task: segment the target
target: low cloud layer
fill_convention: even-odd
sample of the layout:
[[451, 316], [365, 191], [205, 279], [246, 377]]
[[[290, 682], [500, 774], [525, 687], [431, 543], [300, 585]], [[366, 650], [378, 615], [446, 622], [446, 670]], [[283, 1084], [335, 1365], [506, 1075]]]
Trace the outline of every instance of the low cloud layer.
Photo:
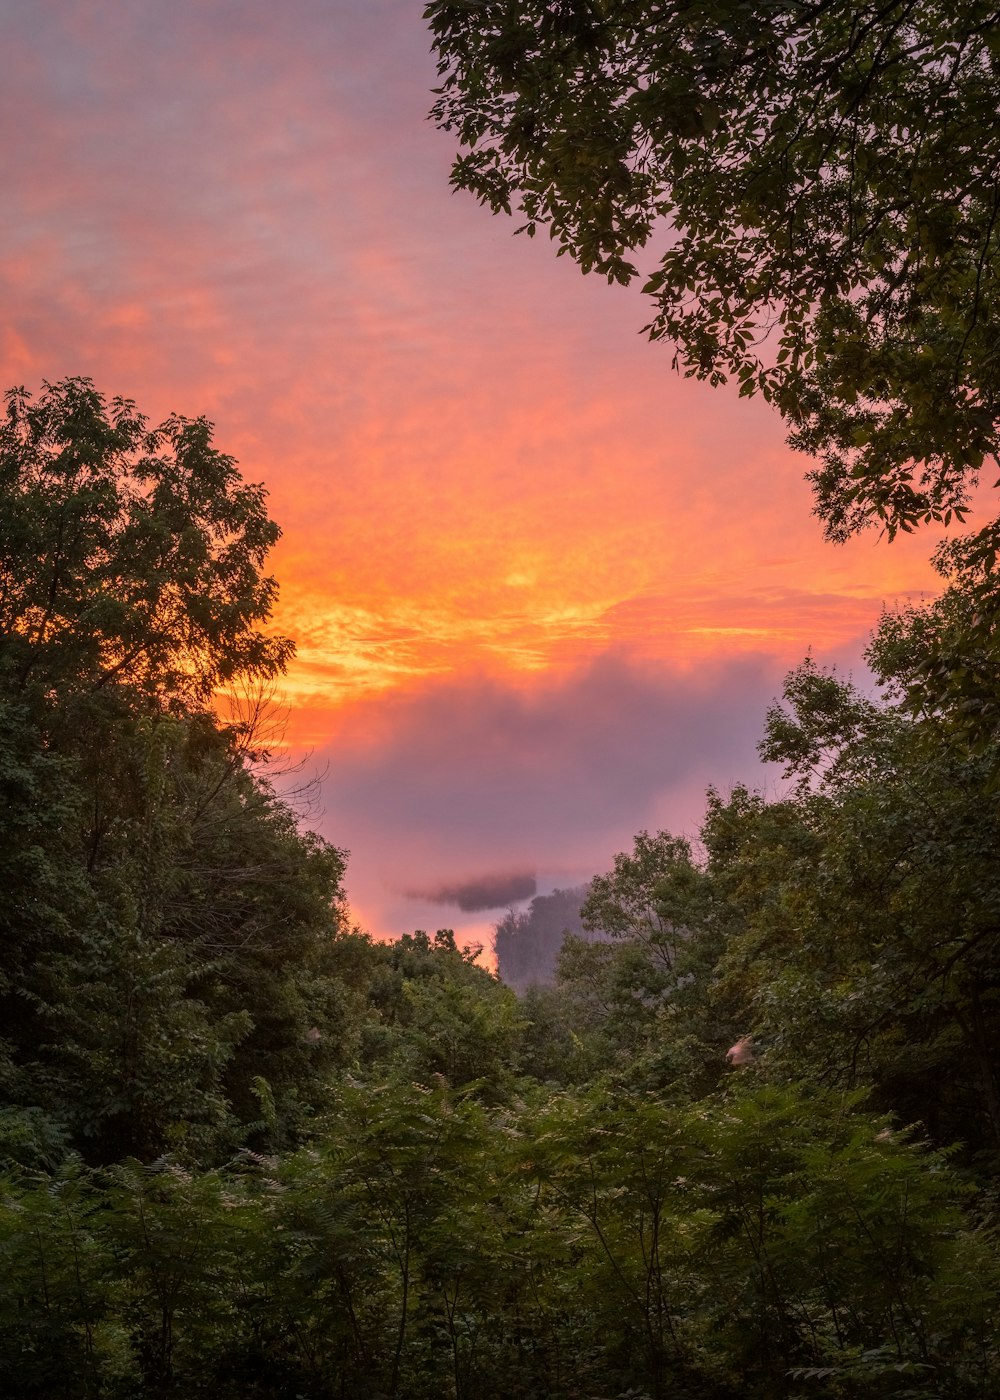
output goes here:
[[533, 897], [537, 891], [537, 879], [533, 873], [483, 875], [457, 884], [444, 884], [430, 890], [407, 891], [408, 897], [440, 905], [452, 905], [464, 912], [472, 913], [502, 909]]
[[604, 870], [643, 827], [695, 834], [702, 817], [705, 787], [773, 783], [755, 754], [767, 707], [780, 690], [785, 664], [762, 654], [685, 670], [666, 664], [638, 664], [609, 651], [592, 662], [556, 676], [441, 678], [378, 697], [344, 712], [335, 741], [313, 757], [328, 770], [323, 786], [323, 834], [352, 851], [347, 883], [352, 902], [375, 934], [396, 934], [427, 920], [427, 904], [448, 904], [473, 914], [534, 894], [535, 883], [483, 877], [483, 871], [537, 872], [537, 889], [579, 883]]

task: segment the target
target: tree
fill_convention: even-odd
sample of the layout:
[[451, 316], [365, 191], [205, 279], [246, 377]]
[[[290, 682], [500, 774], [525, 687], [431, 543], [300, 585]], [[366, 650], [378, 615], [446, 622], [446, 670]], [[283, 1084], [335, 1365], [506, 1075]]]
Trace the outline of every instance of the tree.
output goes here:
[[266, 514], [264, 488], [243, 483], [233, 460], [213, 447], [211, 424], [175, 417], [153, 430], [128, 400], [106, 401], [85, 378], [47, 386], [36, 402], [23, 389], [10, 392], [0, 438], [0, 876], [9, 895], [0, 909], [0, 1076], [9, 1101], [22, 1114], [46, 1112], [93, 1161], [182, 1149], [192, 1161], [229, 1149], [263, 1112], [269, 1141], [287, 1136], [323, 1095], [330, 1067], [353, 1054], [352, 1021], [362, 1008], [339, 980], [344, 853], [299, 829], [294, 813], [258, 769], [263, 741], [250, 715], [223, 725], [209, 707], [220, 686], [252, 691], [285, 668], [292, 644], [263, 632], [277, 589], [262, 567], [279, 530]]
[[632, 853], [617, 853], [612, 873], [595, 877], [591, 882], [581, 911], [584, 928], [592, 932], [601, 930], [615, 939], [636, 938], [669, 970], [677, 960], [679, 947], [685, 942], [685, 920], [690, 917], [689, 901], [698, 881], [688, 841], [660, 831], [651, 836], [645, 829], [636, 835]]
[[970, 537], [944, 541], [936, 552], [934, 563], [948, 585], [942, 595], [928, 604], [915, 605], [884, 616], [869, 656], [874, 669], [899, 698], [910, 715], [927, 721], [930, 738], [945, 728], [974, 754], [994, 754], [994, 783], [1000, 770], [997, 740], [1000, 733], [1000, 599], [996, 563], [1000, 547], [1000, 522], [998, 518]]
[[281, 532], [266, 513], [264, 488], [243, 483], [233, 459], [215, 449], [209, 422], [173, 416], [153, 429], [130, 401], [115, 397], [109, 405], [88, 379], [74, 378], [47, 385], [35, 403], [25, 389], [10, 390], [0, 440], [0, 674], [12, 692], [98, 692], [113, 683], [165, 704], [202, 705], [220, 684], [239, 678], [266, 679], [282, 671], [293, 649], [289, 640], [266, 636], [257, 626], [269, 617], [276, 593], [276, 581], [262, 574], [263, 561]]
[[553, 890], [549, 895], [535, 895], [526, 909], [515, 911], [512, 907], [494, 926], [494, 949], [497, 957], [498, 973], [502, 980], [521, 994], [531, 987], [551, 982], [562, 941], [567, 934], [580, 935], [584, 932], [580, 916], [580, 908], [585, 892], [583, 887]]
[[[840, 540], [873, 519], [893, 533], [922, 521], [961, 519], [969, 485], [999, 444], [1000, 364], [994, 351], [1000, 323], [1000, 81], [1000, 21], [985, 0], [847, 0], [775, 0], [749, 5], [737, 0], [431, 0], [426, 9], [442, 79], [432, 117], [463, 146], [451, 179], [496, 212], [518, 210], [529, 234], [546, 225], [561, 254], [622, 284], [641, 276], [655, 307], [650, 336], [676, 342], [676, 365], [717, 385], [733, 375], [745, 395], [760, 390], [785, 415], [795, 445], [821, 458], [811, 477], [829, 536]], [[664, 251], [640, 273], [637, 254], [657, 240]]]
[[55, 853], [74, 902], [54, 901], [63, 919], [43, 927], [13, 984], [8, 1031], [17, 1041], [23, 1094], [52, 1108], [89, 1158], [106, 1162], [130, 1153], [148, 1159], [168, 1147], [198, 1161], [228, 1149], [261, 1114], [261, 1095], [274, 1106], [265, 1140], [284, 1141], [324, 1098], [330, 1070], [352, 1056], [361, 1016], [339, 974], [344, 853], [298, 828], [293, 811], [234, 755], [231, 736], [205, 716], [125, 717], [102, 745], [102, 781], [77, 763], [68, 772], [88, 817], [96, 805], [106, 815], [96, 832], [85, 821], [79, 846]]
[[456, 1087], [478, 1083], [482, 1093], [491, 1098], [503, 1097], [516, 1061], [524, 1026], [513, 991], [476, 963], [482, 948], [459, 949], [452, 929], [440, 929], [431, 938], [423, 929], [378, 946], [368, 990], [369, 1017], [363, 1031], [362, 1058], [370, 1074], [393, 1075], [420, 1083], [439, 1075]]
[[[1000, 1079], [995, 1048], [1000, 1034], [1000, 971], [995, 953], [1000, 899], [994, 852], [1000, 835], [1000, 801], [989, 780], [997, 753], [969, 754], [944, 726], [912, 721], [897, 703], [875, 704], [851, 686], [807, 663], [788, 678], [783, 703], [772, 708], [761, 753], [782, 765], [795, 786], [783, 799], [768, 802], [737, 787], [726, 802], [714, 796], [702, 835], [708, 854], [707, 873], [726, 918], [726, 946], [717, 968], [716, 1003], [752, 1029], [770, 1074], [787, 1081], [816, 1080], [827, 1085], [872, 1085], [882, 1106], [923, 1125], [941, 1145], [961, 1140], [969, 1150], [995, 1154], [1000, 1141]], [[892, 648], [903, 651], [899, 620], [893, 620], [881, 663], [888, 669]]]

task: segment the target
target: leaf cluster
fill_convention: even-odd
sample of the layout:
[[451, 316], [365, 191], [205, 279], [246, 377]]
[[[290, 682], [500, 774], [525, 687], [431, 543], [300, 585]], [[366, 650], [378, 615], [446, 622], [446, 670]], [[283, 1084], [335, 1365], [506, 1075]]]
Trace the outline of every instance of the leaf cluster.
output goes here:
[[441, 81], [431, 115], [461, 146], [451, 179], [496, 212], [519, 212], [528, 235], [546, 227], [559, 252], [615, 282], [641, 281], [656, 310], [647, 332], [676, 346], [675, 364], [688, 375], [761, 393], [781, 410], [796, 446], [820, 459], [810, 476], [827, 533], [839, 540], [875, 520], [891, 535], [924, 522], [962, 520], [969, 486], [996, 449], [1000, 394], [997, 366], [1000, 128], [998, 117], [1000, 25], [984, 0], [912, 0], [884, 5], [728, 0], [435, 0], [426, 6]]

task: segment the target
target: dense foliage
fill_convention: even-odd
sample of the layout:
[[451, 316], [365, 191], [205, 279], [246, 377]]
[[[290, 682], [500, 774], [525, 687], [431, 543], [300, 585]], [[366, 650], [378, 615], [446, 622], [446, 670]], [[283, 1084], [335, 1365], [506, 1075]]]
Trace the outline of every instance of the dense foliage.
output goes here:
[[[441, 77], [432, 117], [460, 143], [451, 180], [497, 213], [522, 215], [521, 232], [546, 228], [561, 254], [622, 284], [639, 277], [655, 308], [648, 333], [675, 346], [674, 366], [717, 385], [733, 377], [741, 394], [763, 393], [790, 428], [790, 443], [809, 454], [817, 510], [831, 539], [841, 540], [873, 522], [891, 535], [933, 521], [960, 521], [982, 471], [994, 474], [1000, 440], [1000, 280], [1000, 17], [985, 0], [843, 0], [698, 0], [432, 0], [425, 6]], [[999, 518], [937, 551], [936, 564], [965, 600], [936, 617], [909, 680], [914, 711], [944, 710], [972, 743], [990, 746], [1000, 730], [1000, 571]]]
[[259, 573], [274, 527], [201, 422], [150, 432], [132, 405], [106, 404], [85, 381], [67, 381], [32, 402], [15, 394], [1, 447], [3, 536], [0, 647], [0, 932], [0, 1391], [14, 1400], [96, 1400], [212, 1396], [214, 1400], [440, 1400], [749, 1400], [779, 1397], [991, 1397], [1000, 1357], [995, 1199], [1000, 1161], [1000, 1008], [997, 754], [970, 748], [945, 710], [915, 718], [904, 699], [936, 620], [920, 612], [887, 618], [870, 652], [885, 689], [878, 702], [806, 663], [767, 717], [763, 753], [787, 769], [784, 797], [712, 793], [700, 844], [646, 831], [581, 898], [566, 890], [502, 925], [513, 948], [535, 927], [581, 922], [562, 942], [554, 983], [514, 994], [444, 929], [379, 944], [349, 925], [341, 891], [345, 854], [303, 831], [268, 775], [258, 709], [224, 724], [208, 705], [219, 683], [254, 685], [280, 667], [289, 647], [260, 635], [274, 589]]
[[[892, 531], [962, 510], [970, 477], [996, 452], [1000, 397], [995, 346], [998, 325], [1000, 20], [985, 0], [856, 0], [835, 4], [797, 0], [705, 0], [432, 0], [426, 7], [442, 80], [433, 116], [463, 147], [451, 178], [497, 212], [518, 209], [530, 234], [541, 226], [581, 267], [627, 283], [641, 274], [656, 309], [649, 333], [673, 342], [684, 371], [718, 383], [734, 375], [743, 392], [761, 391], [781, 409], [798, 445], [821, 459], [811, 476], [827, 531], [839, 539], [875, 516]], [[661, 246], [642, 275], [633, 259], [651, 242]]]

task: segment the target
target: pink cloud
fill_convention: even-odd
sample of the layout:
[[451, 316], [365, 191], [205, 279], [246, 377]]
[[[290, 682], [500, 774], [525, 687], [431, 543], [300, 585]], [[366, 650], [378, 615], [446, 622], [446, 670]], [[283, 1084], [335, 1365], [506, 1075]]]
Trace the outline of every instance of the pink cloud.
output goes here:
[[825, 654], [855, 648], [886, 602], [934, 587], [927, 536], [880, 549], [872, 536], [839, 550], [822, 544], [802, 476], [807, 464], [784, 448], [780, 424], [766, 406], [671, 376], [668, 352], [637, 335], [648, 313], [637, 293], [584, 278], [542, 238], [529, 242], [447, 187], [450, 142], [424, 120], [434, 74], [418, 6], [398, 0], [303, 0], [292, 7], [137, 0], [125, 7], [39, 0], [7, 16], [0, 119], [9, 133], [0, 246], [2, 384], [89, 373], [104, 391], [132, 396], [153, 416], [207, 413], [251, 480], [264, 480], [285, 535], [272, 562], [285, 590], [276, 623], [303, 643], [289, 679], [292, 736], [329, 757], [328, 831], [356, 849], [351, 878], [360, 904], [383, 930], [414, 914], [399, 892], [525, 868], [585, 877], [646, 821], [694, 823], [703, 783], [756, 772], [753, 746], [762, 706], [810, 644]]
[[699, 672], [637, 665], [610, 651], [567, 674], [540, 676], [532, 685], [473, 675], [436, 678], [341, 709], [334, 738], [308, 761], [322, 771], [323, 833], [352, 850], [348, 881], [350, 900], [378, 933], [400, 932], [397, 923], [427, 917], [409, 891], [438, 889], [519, 871], [538, 871], [539, 882], [571, 883], [608, 867], [615, 851], [628, 847], [637, 829], [666, 822], [690, 833], [700, 820], [706, 785], [765, 780], [754, 750], [767, 704], [780, 686], [782, 667], [763, 655], [709, 665]]

